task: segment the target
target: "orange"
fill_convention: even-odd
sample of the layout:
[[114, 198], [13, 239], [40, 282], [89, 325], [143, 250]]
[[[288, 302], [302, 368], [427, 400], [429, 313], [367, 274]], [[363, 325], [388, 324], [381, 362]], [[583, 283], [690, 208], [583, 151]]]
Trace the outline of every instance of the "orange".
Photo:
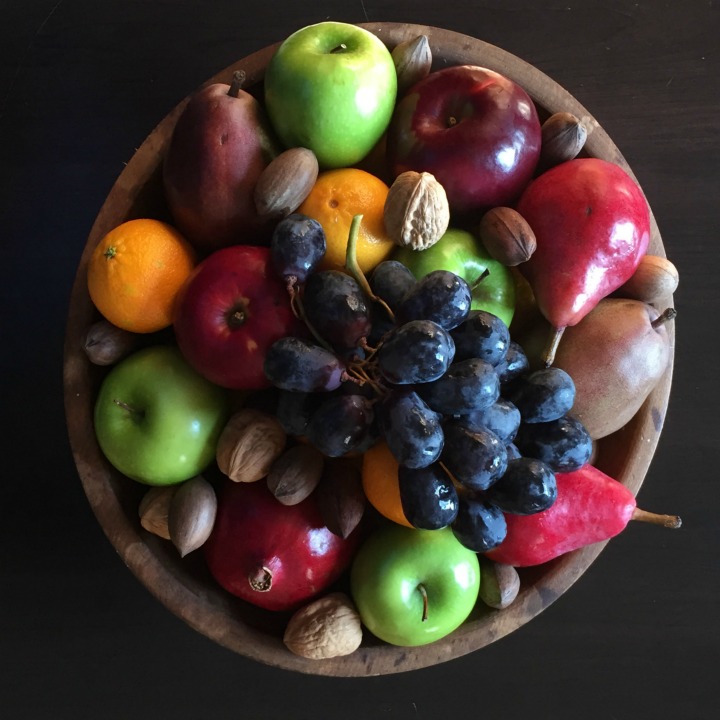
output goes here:
[[122, 329], [139, 333], [155, 332], [171, 325], [174, 301], [178, 292], [194, 268], [196, 260], [193, 248], [177, 230], [165, 223], [152, 219], [136, 219], [125, 222], [112, 230], [100, 240], [88, 264], [88, 290], [93, 303], [106, 319]]
[[385, 442], [379, 442], [364, 453], [362, 468], [362, 485], [368, 501], [380, 514], [394, 522], [412, 528], [403, 511], [400, 496], [398, 474], [398, 464]]
[[318, 221], [322, 226], [326, 235], [327, 249], [320, 269], [343, 269], [350, 226], [355, 214], [363, 214], [358, 236], [356, 253], [359, 266], [364, 273], [369, 273], [375, 266], [389, 257], [395, 245], [386, 233], [384, 222], [384, 207], [389, 188], [382, 180], [363, 170], [356, 168], [342, 168], [321, 173], [311, 191], [297, 211]]

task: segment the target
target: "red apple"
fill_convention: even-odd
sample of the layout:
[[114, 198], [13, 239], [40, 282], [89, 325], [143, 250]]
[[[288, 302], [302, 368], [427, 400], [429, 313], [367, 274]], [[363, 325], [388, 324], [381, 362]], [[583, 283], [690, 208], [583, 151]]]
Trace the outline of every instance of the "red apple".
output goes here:
[[271, 230], [257, 214], [253, 193], [258, 177], [278, 151], [269, 123], [259, 102], [251, 95], [241, 89], [239, 77], [232, 86], [222, 83], [211, 84], [193, 95], [177, 121], [163, 166], [163, 180], [166, 199], [175, 224], [200, 252], [207, 253], [225, 246], [242, 243], [269, 243]]
[[465, 65], [451, 67], [431, 73], [412, 87], [398, 103], [387, 135], [388, 157], [395, 174], [410, 170], [432, 173], [444, 188], [452, 211], [461, 213], [512, 203], [531, 179], [538, 161], [541, 142], [541, 129], [535, 106], [525, 91], [514, 82], [496, 72], [478, 66]]
[[312, 494], [299, 504], [288, 506], [282, 504], [272, 495], [265, 482], [239, 483], [228, 481], [219, 493], [217, 514], [213, 531], [204, 547], [206, 561], [212, 575], [221, 586], [231, 593], [257, 606], [274, 611], [291, 610], [323, 591], [336, 580], [349, 565], [358, 544], [359, 534], [356, 530], [345, 539], [332, 533], [322, 521], [316, 494]]
[[174, 329], [178, 346], [187, 360], [199, 373], [212, 382], [225, 388], [251, 390], [264, 388], [270, 385], [263, 371], [263, 365], [268, 348], [279, 338], [297, 333], [297, 321], [291, 309], [285, 284], [272, 269], [269, 248], [237, 245], [216, 251], [199, 264], [190, 276], [178, 295], [174, 317]]

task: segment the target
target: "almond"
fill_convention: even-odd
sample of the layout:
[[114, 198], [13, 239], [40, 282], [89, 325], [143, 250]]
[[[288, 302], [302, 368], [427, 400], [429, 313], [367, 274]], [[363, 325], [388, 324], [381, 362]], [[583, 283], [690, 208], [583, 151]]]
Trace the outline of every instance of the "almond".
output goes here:
[[514, 209], [507, 207], [499, 207], [489, 210], [483, 217], [479, 226], [479, 238], [484, 247], [493, 258], [502, 264], [511, 267], [526, 261], [531, 257], [537, 247], [537, 243], [535, 235], [527, 221]]
[[279, 219], [293, 213], [308, 196], [317, 179], [319, 171], [318, 161], [312, 150], [300, 147], [287, 149], [271, 161], [258, 178], [254, 191], [254, 200], [259, 216], [266, 219]]

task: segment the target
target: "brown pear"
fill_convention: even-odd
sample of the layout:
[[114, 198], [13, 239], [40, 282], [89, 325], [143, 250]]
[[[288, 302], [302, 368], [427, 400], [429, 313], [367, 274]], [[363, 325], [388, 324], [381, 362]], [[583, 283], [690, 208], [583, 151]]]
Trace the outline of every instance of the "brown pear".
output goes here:
[[576, 397], [571, 413], [583, 423], [593, 439], [602, 438], [623, 427], [636, 414], [667, 368], [671, 357], [671, 344], [666, 323], [674, 317], [675, 311], [670, 309], [661, 315], [653, 306], [637, 300], [608, 298], [603, 300], [578, 324], [567, 328], [558, 348], [553, 364], [569, 373], [576, 384]]

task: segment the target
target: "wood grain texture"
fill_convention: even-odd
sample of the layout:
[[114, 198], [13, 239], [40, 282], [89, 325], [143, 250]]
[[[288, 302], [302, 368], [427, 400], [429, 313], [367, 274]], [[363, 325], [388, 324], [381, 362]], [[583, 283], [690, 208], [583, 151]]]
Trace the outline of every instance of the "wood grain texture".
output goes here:
[[[65, 405], [72, 450], [85, 491], [98, 521], [127, 566], [164, 605], [196, 630], [237, 653], [269, 665], [303, 673], [344, 676], [386, 675], [427, 667], [476, 651], [521, 627], [556, 600], [581, 576], [604, 548], [604, 542], [569, 554], [542, 567], [522, 571], [523, 584], [517, 600], [508, 609], [497, 611], [478, 606], [471, 618], [449, 637], [422, 648], [393, 648], [368, 637], [360, 649], [346, 658], [312, 662], [292, 655], [283, 647], [278, 621], [228, 596], [211, 582], [200, 563], [181, 561], [174, 550], [141, 530], [137, 516], [138, 487], [110, 467], [97, 446], [92, 428], [93, 397], [104, 371], [90, 365], [82, 349], [82, 337], [97, 315], [86, 292], [86, 268], [91, 251], [102, 236], [124, 220], [147, 215], [165, 216], [159, 169], [175, 122], [182, 109], [183, 102], [157, 126], [127, 164], [97, 216], [81, 259], [71, 297], [66, 333], [64, 368]], [[592, 129], [584, 152], [617, 163], [633, 174], [618, 148], [586, 108], [542, 72], [507, 52], [469, 36], [428, 26], [393, 23], [373, 23], [364, 25], [391, 47], [418, 34], [428, 34], [436, 67], [466, 63], [485, 65], [521, 83], [545, 115], [563, 110], [584, 118]], [[672, 364], [637, 416], [623, 430], [600, 442], [597, 465], [637, 493], [643, 483], [661, 432], [668, 403], [673, 369]], [[249, 85], [260, 83], [265, 65], [274, 50], [273, 45], [231, 65], [207, 82], [228, 81], [235, 69], [246, 71]], [[663, 256], [663, 243], [653, 217], [650, 252]]]

